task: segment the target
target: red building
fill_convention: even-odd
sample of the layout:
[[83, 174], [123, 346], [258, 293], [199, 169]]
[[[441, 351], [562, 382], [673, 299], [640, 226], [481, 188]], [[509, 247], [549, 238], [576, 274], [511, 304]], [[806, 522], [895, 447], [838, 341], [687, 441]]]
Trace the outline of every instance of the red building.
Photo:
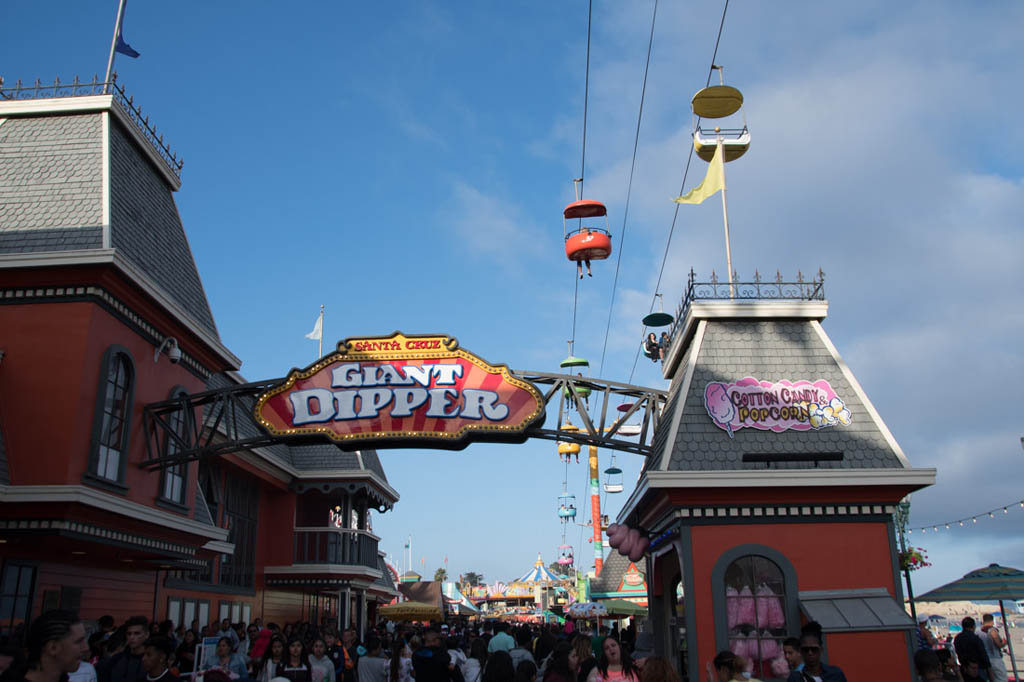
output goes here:
[[[397, 595], [370, 526], [370, 511], [386, 512], [397, 500], [375, 451], [345, 452], [331, 445], [271, 446], [153, 467], [155, 432], [144, 418], [145, 405], [245, 382], [237, 373], [241, 362], [221, 341], [173, 198], [180, 185], [180, 164], [120, 89], [102, 95], [102, 85], [42, 91], [30, 89], [0, 91], [0, 577], [0, 631], [5, 632], [45, 610], [59, 606], [78, 610], [86, 620], [109, 614], [120, 620], [136, 614], [188, 624], [227, 617], [235, 621], [319, 621], [333, 617], [360, 627], [374, 618], [376, 605]], [[183, 433], [205, 427], [199, 408], [171, 414], [172, 429]], [[175, 452], [173, 443], [162, 444], [164, 454]]]
[[655, 449], [618, 521], [646, 530], [653, 539], [646, 569], [651, 618], [658, 652], [678, 659], [683, 676], [696, 681], [718, 651], [731, 650], [753, 660], [755, 677], [764, 680], [785, 679], [785, 661], [780, 658], [783, 638], [798, 635], [802, 624], [814, 619], [824, 627], [825, 662], [842, 667], [848, 679], [912, 680], [913, 623], [904, 610], [893, 515], [897, 505], [908, 493], [934, 483], [935, 469], [914, 469], [821, 326], [828, 307], [819, 282], [738, 284], [733, 299], [728, 284], [692, 282], [692, 278], [672, 335], [672, 345], [663, 365], [664, 376], [672, 381], [667, 407], [655, 438]]

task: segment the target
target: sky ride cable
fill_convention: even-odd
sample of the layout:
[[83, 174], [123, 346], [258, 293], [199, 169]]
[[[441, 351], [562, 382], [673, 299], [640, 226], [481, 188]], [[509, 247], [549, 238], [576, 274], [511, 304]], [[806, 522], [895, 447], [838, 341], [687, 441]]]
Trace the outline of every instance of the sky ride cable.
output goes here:
[[658, 0], [655, 0], [653, 12], [639, 108], [626, 198], [616, 266], [607, 323], [598, 375], [602, 376], [615, 300], [624, 244], [629, 206], [640, 132], [650, 60], [658, 4]]
[[[660, 287], [666, 265], [670, 247], [680, 208], [680, 204], [676, 204], [673, 216], [653, 297], [649, 312], [653, 312], [656, 301], [660, 291]], [[715, 70], [717, 55], [723, 30], [729, 3], [729, 0], [725, 0], [723, 11], [710, 65], [705, 87], [708, 87]], [[690, 144], [680, 189], [680, 195], [685, 192], [687, 178], [694, 152], [694, 146]], [[647, 327], [644, 326], [641, 337], [641, 345], [637, 348], [627, 383], [632, 383], [643, 341], [647, 333]]]
[[[586, 139], [589, 92], [589, 69], [592, 14], [592, 0], [588, 4], [588, 16], [585, 71], [585, 83], [582, 137], [581, 168], [579, 180], [579, 189], [580, 195], [576, 198], [582, 200], [585, 174]], [[575, 343], [576, 324], [578, 300], [578, 277], [576, 277], [574, 289], [573, 316], [571, 342]]]

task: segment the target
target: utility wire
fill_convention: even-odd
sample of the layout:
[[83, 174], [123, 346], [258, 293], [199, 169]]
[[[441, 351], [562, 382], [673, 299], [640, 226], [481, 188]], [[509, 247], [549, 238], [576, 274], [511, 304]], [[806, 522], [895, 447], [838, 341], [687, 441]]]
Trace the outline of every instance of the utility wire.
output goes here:
[[[669, 253], [669, 250], [679, 214], [680, 204], [676, 204], [670, 229], [663, 256], [655, 291], [649, 311], [652, 312], [658, 296]], [[705, 87], [708, 87], [714, 72], [721, 38], [728, 8], [729, 0], [725, 0], [723, 11], [710, 65]], [[695, 149], [691, 143], [684, 171], [679, 194], [684, 194], [688, 174]], [[638, 346], [627, 383], [632, 383], [643, 341], [647, 333], [647, 327], [644, 326], [641, 338], [641, 346]]]
[[602, 376], [611, 324], [624, 245], [628, 214], [638, 146], [646, 89], [655, 25], [658, 4], [658, 0], [655, 0], [653, 12], [639, 108], [626, 198], [615, 273], [609, 310], [598, 376]]

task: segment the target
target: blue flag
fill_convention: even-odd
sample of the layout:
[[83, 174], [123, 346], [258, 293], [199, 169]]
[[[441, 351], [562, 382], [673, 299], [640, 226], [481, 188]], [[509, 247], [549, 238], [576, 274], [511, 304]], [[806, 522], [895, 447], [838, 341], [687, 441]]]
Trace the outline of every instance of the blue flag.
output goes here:
[[[137, 58], [141, 55], [127, 43], [122, 37], [123, 29], [123, 12], [118, 29], [115, 50], [117, 52], [133, 58]], [[124, 7], [126, 10], [126, 1]]]

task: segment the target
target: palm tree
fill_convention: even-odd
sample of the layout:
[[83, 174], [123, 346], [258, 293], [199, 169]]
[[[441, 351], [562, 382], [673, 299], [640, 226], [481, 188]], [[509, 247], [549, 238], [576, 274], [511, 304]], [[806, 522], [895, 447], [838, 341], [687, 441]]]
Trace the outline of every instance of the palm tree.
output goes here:
[[447, 572], [445, 568], [441, 567], [436, 570], [434, 576], [434, 581], [441, 582], [447, 580]]
[[470, 571], [463, 575], [463, 584], [473, 587], [481, 585], [484, 580], [484, 576], [475, 572]]

